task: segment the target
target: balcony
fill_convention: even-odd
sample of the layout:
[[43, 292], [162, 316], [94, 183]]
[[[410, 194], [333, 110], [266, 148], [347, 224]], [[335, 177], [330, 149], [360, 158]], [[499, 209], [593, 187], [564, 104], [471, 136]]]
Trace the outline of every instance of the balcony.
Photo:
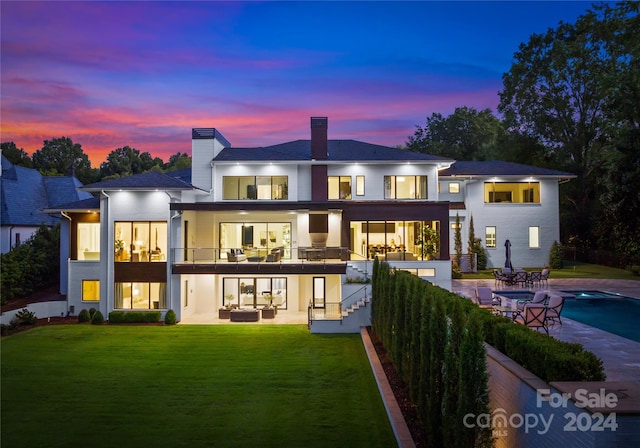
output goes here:
[[281, 248], [268, 249], [260, 248], [238, 250], [230, 248], [200, 247], [196, 248], [175, 248], [172, 252], [172, 274], [228, 274], [232, 273], [273, 274], [344, 274], [346, 270], [346, 261], [355, 256], [347, 248], [338, 247], [315, 248], [311, 247]]

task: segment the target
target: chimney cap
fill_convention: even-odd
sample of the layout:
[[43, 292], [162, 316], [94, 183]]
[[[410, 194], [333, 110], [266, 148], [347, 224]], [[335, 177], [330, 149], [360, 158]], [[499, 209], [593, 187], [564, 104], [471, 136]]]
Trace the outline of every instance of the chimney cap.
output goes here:
[[326, 117], [311, 117], [311, 126], [312, 128], [317, 127], [324, 127], [324, 128], [328, 127], [328, 118]]

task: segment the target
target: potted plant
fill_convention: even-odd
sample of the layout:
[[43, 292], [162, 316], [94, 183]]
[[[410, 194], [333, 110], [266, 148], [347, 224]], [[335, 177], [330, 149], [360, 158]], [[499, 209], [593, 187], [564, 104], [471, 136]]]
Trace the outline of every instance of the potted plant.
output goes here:
[[114, 244], [115, 248], [115, 253], [117, 262], [118, 261], [120, 261], [124, 248], [124, 241], [120, 239], [116, 239]]
[[225, 307], [228, 308], [232, 308], [233, 305], [232, 304], [235, 299], [235, 295], [231, 294], [226, 294], [224, 298], [225, 298]]
[[417, 243], [421, 248], [422, 256], [427, 260], [432, 260], [439, 251], [440, 245], [440, 237], [439, 232], [435, 229], [426, 225], [422, 227], [422, 231], [418, 239]]
[[272, 307], [272, 303], [274, 298], [273, 294], [269, 293], [265, 295], [265, 299], [267, 302], [267, 308], [271, 308]]

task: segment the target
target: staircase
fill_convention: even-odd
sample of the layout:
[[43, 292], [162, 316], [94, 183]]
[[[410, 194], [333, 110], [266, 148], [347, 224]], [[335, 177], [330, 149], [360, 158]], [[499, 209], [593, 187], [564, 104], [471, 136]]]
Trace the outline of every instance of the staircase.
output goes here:
[[344, 298], [340, 304], [340, 315], [335, 318], [330, 318], [316, 319], [310, 318], [309, 322], [309, 326], [311, 333], [360, 333], [362, 326], [367, 326], [371, 325], [371, 285], [360, 283], [346, 283], [346, 279], [367, 278], [365, 267], [348, 263], [346, 273], [343, 278], [342, 295]]

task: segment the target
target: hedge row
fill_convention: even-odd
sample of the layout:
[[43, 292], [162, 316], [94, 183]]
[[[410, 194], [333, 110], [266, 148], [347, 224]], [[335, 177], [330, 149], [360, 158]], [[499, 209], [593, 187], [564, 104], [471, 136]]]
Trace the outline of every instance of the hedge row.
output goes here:
[[108, 318], [110, 324], [127, 323], [160, 323], [161, 315], [160, 311], [135, 311], [131, 312], [119, 311], [113, 311], [109, 313], [109, 320]]
[[450, 293], [440, 288], [435, 288], [407, 272], [391, 270], [387, 263], [379, 263], [376, 259], [373, 270], [372, 328], [375, 334], [385, 347], [399, 375], [407, 386], [410, 396], [423, 423], [427, 446], [468, 446], [487, 447], [492, 445], [490, 428], [464, 427], [464, 415], [471, 413], [476, 415], [489, 414], [488, 375], [486, 369], [486, 355], [482, 334], [481, 322], [474, 313], [464, 312], [464, 302], [451, 299]]

